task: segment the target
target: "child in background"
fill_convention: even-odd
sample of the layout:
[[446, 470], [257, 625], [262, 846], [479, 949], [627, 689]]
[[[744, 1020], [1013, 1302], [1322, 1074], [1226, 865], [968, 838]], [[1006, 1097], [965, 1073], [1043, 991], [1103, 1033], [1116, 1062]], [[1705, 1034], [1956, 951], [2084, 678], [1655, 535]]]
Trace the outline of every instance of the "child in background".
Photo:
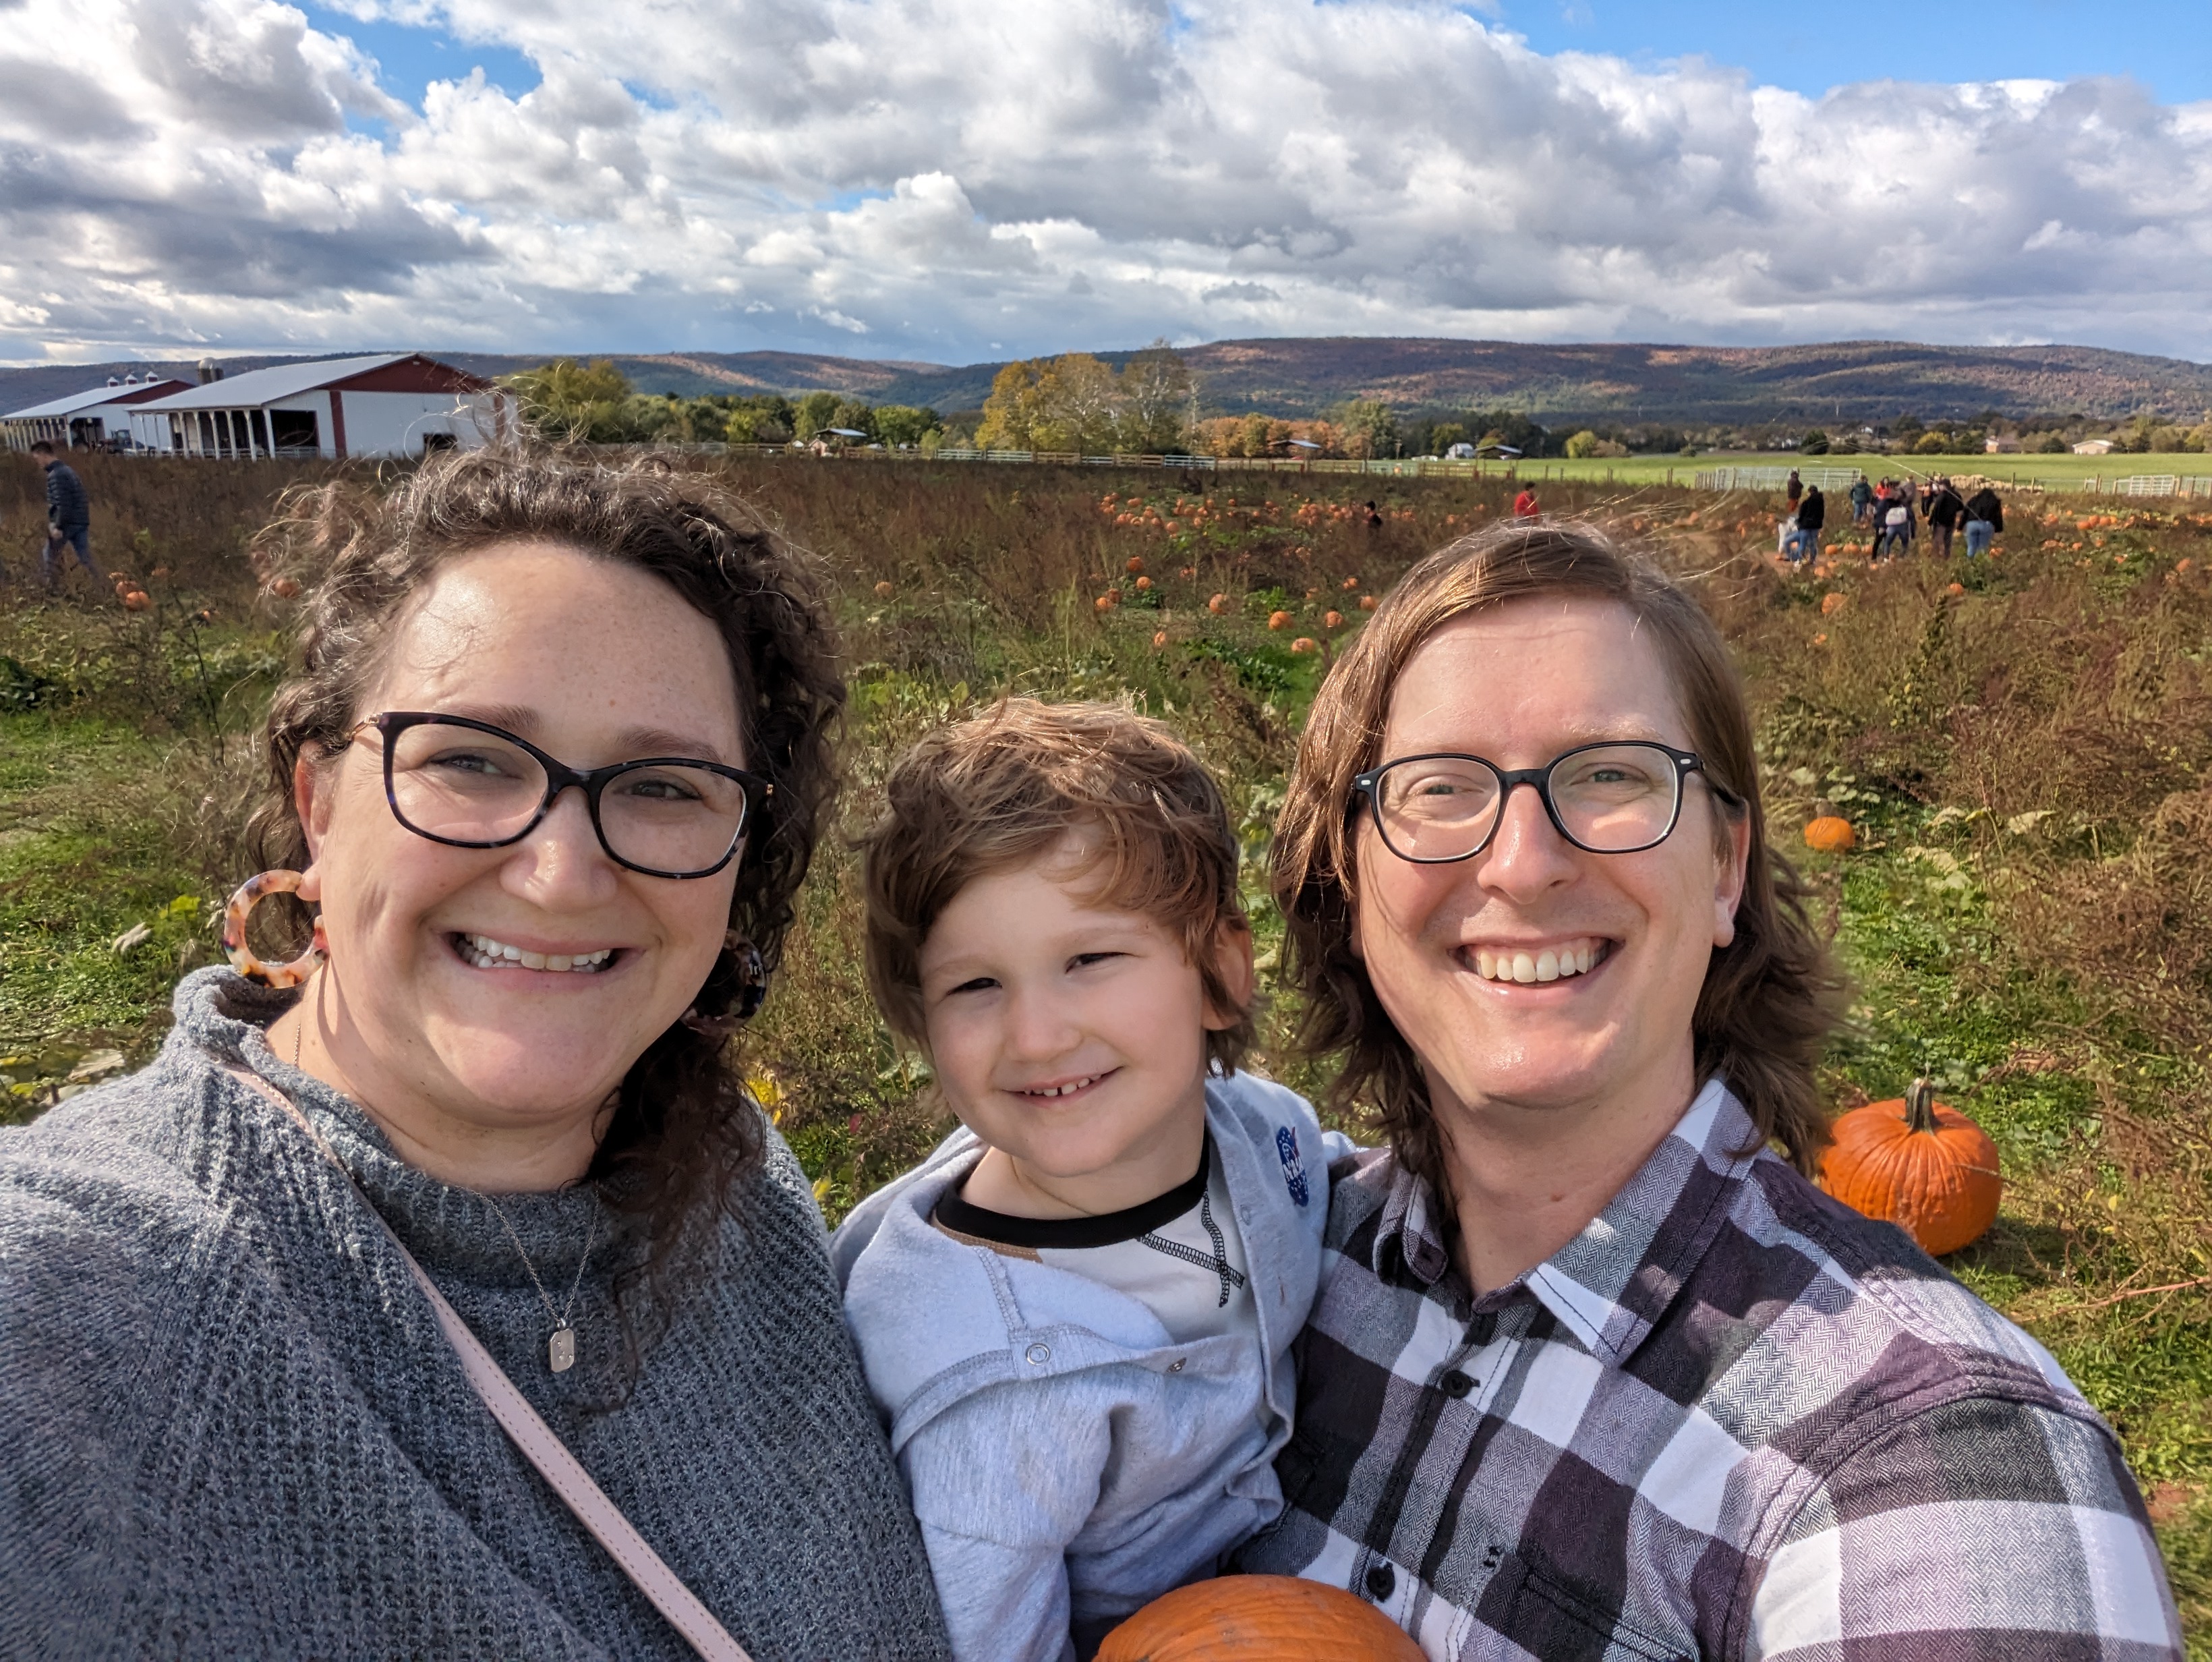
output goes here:
[[959, 1662], [1049, 1662], [1090, 1654], [1111, 1626], [1164, 1592], [1213, 1574], [1219, 1560], [1280, 1512], [1273, 1458], [1291, 1433], [1294, 1373], [1289, 1345], [1305, 1321], [1316, 1284], [1330, 1158], [1351, 1145], [1322, 1132], [1304, 1098], [1235, 1068], [1252, 1034], [1253, 948], [1237, 884], [1238, 846], [1216, 782], [1164, 727], [1114, 707], [1015, 701], [922, 740], [893, 769], [887, 814], [866, 839], [866, 959], [872, 989], [892, 1028], [922, 1049], [961, 1127], [923, 1163], [857, 1207], [832, 1243], [850, 1325], [914, 1499]]

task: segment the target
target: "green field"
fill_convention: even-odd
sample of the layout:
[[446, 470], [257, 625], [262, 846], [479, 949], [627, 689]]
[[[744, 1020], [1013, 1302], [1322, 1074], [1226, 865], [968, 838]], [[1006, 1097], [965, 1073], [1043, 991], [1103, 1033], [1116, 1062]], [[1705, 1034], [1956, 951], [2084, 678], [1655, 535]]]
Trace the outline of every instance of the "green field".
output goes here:
[[[1896, 1096], [1921, 1071], [1992, 1135], [2007, 1190], [1996, 1229], [1948, 1262], [1956, 1275], [2040, 1337], [2114, 1425], [2149, 1501], [2191, 1635], [2192, 1656], [2212, 1662], [2212, 521], [2150, 502], [2081, 526], [2078, 502], [2018, 505], [1995, 560], [1778, 572], [1765, 508], [1627, 479], [1619, 462], [1591, 481], [1548, 480], [1547, 510], [1595, 516], [1693, 578], [1743, 666], [1755, 709], [1771, 840], [1805, 864], [1814, 913], [1854, 978], [1850, 1019], [1829, 1045], [1820, 1078], [1838, 1107]], [[708, 458], [820, 559], [833, 581], [853, 691], [843, 825], [823, 843], [779, 982], [747, 1043], [747, 1068], [775, 1082], [776, 1114], [833, 1217], [919, 1155], [943, 1125], [866, 997], [852, 831], [869, 817], [890, 756], [926, 728], [1012, 688], [1049, 698], [1121, 697], [1178, 725], [1220, 775], [1249, 854], [1246, 881], [1272, 1001], [1260, 1051], [1267, 1071], [1311, 1091], [1326, 1075], [1287, 1044], [1293, 1011], [1273, 970], [1281, 933], [1261, 876], [1295, 741], [1328, 654], [1290, 649], [1296, 636], [1333, 645], [1358, 626], [1357, 595], [1378, 592], [1423, 552], [1509, 512], [1510, 483], [1372, 476], [1177, 475], [1154, 470]], [[167, 1027], [167, 990], [181, 968], [214, 960], [220, 899], [246, 873], [233, 803], [254, 761], [250, 735], [281, 664], [284, 604], [258, 592], [241, 550], [282, 487], [311, 471], [91, 460], [96, 550], [148, 582], [156, 606], [140, 616], [82, 586], [57, 604], [0, 587], [0, 1088], [15, 1118], [41, 1112], [106, 1050], [143, 1062]], [[37, 477], [12, 459], [0, 463], [0, 564], [21, 573], [40, 514]], [[1807, 855], [1801, 828], [1823, 811], [1856, 822], [1854, 852]]]

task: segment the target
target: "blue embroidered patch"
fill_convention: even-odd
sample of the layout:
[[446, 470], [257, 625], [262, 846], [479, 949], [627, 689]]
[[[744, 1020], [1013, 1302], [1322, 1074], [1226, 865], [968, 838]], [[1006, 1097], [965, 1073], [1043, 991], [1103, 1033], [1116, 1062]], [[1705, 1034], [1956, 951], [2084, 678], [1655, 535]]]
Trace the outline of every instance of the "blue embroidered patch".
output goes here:
[[1298, 1207], [1304, 1208], [1310, 1203], [1310, 1190], [1301, 1160], [1295, 1132], [1291, 1127], [1279, 1127], [1275, 1139], [1289, 1193]]

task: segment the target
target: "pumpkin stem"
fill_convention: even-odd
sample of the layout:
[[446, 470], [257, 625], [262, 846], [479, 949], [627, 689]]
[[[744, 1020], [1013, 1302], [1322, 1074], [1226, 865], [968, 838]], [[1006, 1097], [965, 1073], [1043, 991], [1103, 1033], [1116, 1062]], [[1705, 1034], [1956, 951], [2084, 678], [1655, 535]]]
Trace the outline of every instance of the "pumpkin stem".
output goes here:
[[1909, 1129], [1915, 1133], [1932, 1132], [1937, 1129], [1938, 1123], [1934, 1111], [1935, 1081], [1923, 1076], [1914, 1079], [1905, 1093], [1906, 1111], [1905, 1117]]

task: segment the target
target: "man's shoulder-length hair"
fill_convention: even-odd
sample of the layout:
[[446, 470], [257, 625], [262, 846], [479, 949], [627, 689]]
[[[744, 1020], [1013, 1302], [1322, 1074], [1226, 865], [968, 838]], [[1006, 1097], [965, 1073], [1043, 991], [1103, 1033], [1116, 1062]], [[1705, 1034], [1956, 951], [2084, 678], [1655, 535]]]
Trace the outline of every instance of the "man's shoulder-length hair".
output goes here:
[[1287, 923], [1285, 968], [1305, 1001], [1301, 1043], [1313, 1055], [1341, 1056], [1331, 1100], [1339, 1111], [1365, 1111], [1385, 1133], [1401, 1163], [1449, 1195], [1442, 1148], [1419, 1061], [1381, 1005], [1353, 946], [1357, 893], [1355, 775], [1378, 764], [1393, 687], [1414, 654], [1453, 620], [1516, 600], [1549, 594], [1596, 598], [1624, 606], [1655, 642], [1711, 782], [1724, 837], [1731, 823], [1748, 825], [1748, 856], [1733, 943], [1714, 953], [1692, 1020], [1698, 1077], [1723, 1076], [1763, 1136], [1779, 1143], [1797, 1168], [1809, 1172], [1827, 1134], [1812, 1070], [1836, 1015], [1842, 986], [1805, 911], [1803, 886], [1789, 861], [1766, 844], [1752, 725], [1741, 679], [1717, 630], [1689, 593], [1656, 564], [1584, 525], [1502, 526], [1456, 541], [1419, 563], [1393, 588], [1321, 687], [1303, 737], [1273, 845], [1273, 889]]

